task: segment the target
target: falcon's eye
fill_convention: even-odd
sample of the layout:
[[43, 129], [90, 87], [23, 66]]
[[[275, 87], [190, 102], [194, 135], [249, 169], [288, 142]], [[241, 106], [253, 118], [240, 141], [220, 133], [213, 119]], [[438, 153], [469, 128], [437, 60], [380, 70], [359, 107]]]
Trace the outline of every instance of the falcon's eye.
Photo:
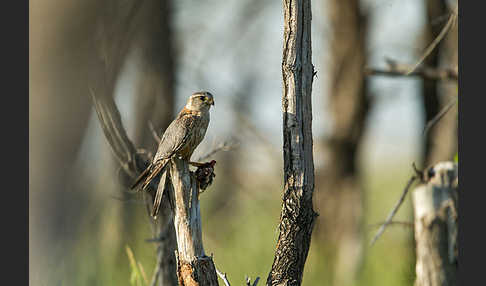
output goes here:
[[207, 103], [211, 105], [214, 105], [214, 101], [211, 94], [207, 93], [201, 93], [197, 94], [194, 94], [192, 97], [193, 100], [200, 100], [205, 103]]

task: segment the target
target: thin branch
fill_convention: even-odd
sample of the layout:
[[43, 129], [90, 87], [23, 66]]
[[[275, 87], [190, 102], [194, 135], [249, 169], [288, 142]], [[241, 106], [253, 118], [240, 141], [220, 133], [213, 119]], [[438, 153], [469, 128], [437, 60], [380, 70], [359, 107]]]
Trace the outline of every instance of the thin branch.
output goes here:
[[223, 281], [226, 286], [231, 286], [229, 281], [228, 281], [226, 273], [224, 273], [220, 272], [215, 266], [216, 272], [218, 275]]
[[136, 161], [137, 151], [133, 144], [128, 137], [122, 123], [120, 114], [111, 96], [96, 95], [94, 91], [90, 88], [90, 93], [101, 127], [110, 146], [115, 156], [126, 173], [133, 177], [135, 177], [138, 171], [135, 163]]
[[458, 80], [458, 73], [456, 69], [450, 68], [440, 68], [424, 67], [418, 68], [411, 73], [407, 72], [412, 68], [408, 65], [402, 64], [398, 64], [395, 62], [390, 60], [388, 63], [388, 68], [384, 69], [367, 67], [364, 71], [364, 74], [370, 76], [380, 75], [381, 76], [399, 77], [406, 76], [418, 76], [425, 79], [432, 80]]
[[457, 103], [458, 98], [457, 97], [449, 103], [433, 118], [428, 122], [424, 128], [423, 132], [424, 136], [425, 136], [432, 127]]
[[260, 279], [260, 277], [257, 277], [254, 282], [255, 283], [251, 284], [251, 280], [250, 277], [246, 277], [246, 286], [256, 286]]
[[447, 21], [450, 16], [450, 13], [446, 13], [442, 15], [437, 17], [431, 21], [431, 25], [434, 26], [440, 24], [440, 23], [445, 21], [446, 19]]
[[152, 135], [154, 139], [157, 143], [160, 143], [161, 139], [155, 129], [151, 121], [148, 121], [148, 125]]
[[381, 235], [385, 230], [386, 227], [391, 223], [394, 216], [403, 202], [409, 190], [409, 189], [413, 183], [418, 177], [414, 174], [409, 180], [406, 186], [403, 191], [401, 196], [389, 215], [374, 237], [370, 245], [371, 246], [375, 245], [374, 244]]
[[[413, 228], [414, 224], [413, 222], [401, 221], [389, 221], [391, 222], [387, 225], [403, 226]], [[380, 226], [384, 224], [386, 222], [382, 222], [380, 223], [379, 223], [368, 225], [368, 227], [373, 228], [379, 227]]]
[[439, 34], [434, 40], [428, 47], [423, 54], [419, 60], [406, 74], [407, 75], [408, 75], [415, 71], [415, 70], [425, 59], [434, 49], [443, 38], [456, 21], [457, 17], [457, 11], [453, 11], [450, 16], [448, 21]]
[[221, 151], [228, 151], [235, 148], [240, 144], [236, 142], [224, 141], [218, 145], [213, 149], [206, 154], [200, 157], [195, 160], [197, 162], [205, 161], [206, 160], [215, 154]]

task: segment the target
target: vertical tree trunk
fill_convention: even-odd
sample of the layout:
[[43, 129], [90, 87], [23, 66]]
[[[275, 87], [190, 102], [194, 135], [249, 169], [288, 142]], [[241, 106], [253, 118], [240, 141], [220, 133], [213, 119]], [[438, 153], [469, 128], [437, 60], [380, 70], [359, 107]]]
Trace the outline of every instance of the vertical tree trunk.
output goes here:
[[171, 29], [171, 0], [153, 0], [147, 2], [141, 12], [141, 18], [145, 20], [139, 25], [139, 31], [137, 36], [134, 40], [135, 44], [136, 55], [139, 60], [139, 72], [138, 79], [136, 83], [137, 93], [135, 104], [135, 116], [136, 120], [134, 141], [142, 147], [148, 150], [156, 150], [158, 143], [154, 139], [151, 131], [148, 127], [148, 122], [151, 121], [160, 136], [174, 117], [174, 104], [175, 100], [174, 88], [175, 68], [174, 64], [173, 37]]
[[355, 281], [362, 261], [363, 243], [362, 221], [363, 205], [363, 192], [357, 167], [357, 157], [363, 134], [370, 104], [366, 94], [366, 81], [364, 75], [366, 56], [367, 19], [360, 10], [359, 0], [327, 0], [326, 7], [331, 24], [330, 63], [328, 70], [330, 78], [330, 89], [326, 92], [328, 96], [333, 127], [331, 132], [323, 143], [325, 166], [317, 173], [318, 199], [318, 210], [322, 215], [318, 220], [318, 234], [328, 247], [327, 251], [334, 267], [332, 280], [334, 285], [348, 285]]
[[[136, 55], [140, 62], [138, 79], [136, 83], [135, 116], [136, 120], [134, 141], [136, 145], [155, 152], [158, 145], [149, 127], [149, 121], [153, 124], [159, 136], [161, 136], [174, 117], [174, 79], [175, 69], [173, 61], [173, 44], [171, 28], [171, 0], [153, 0], [146, 1], [143, 8], [140, 12], [142, 21], [139, 25], [137, 36], [134, 40]], [[176, 264], [174, 253], [177, 247], [173, 222], [173, 216], [166, 200], [164, 198], [158, 218], [154, 223], [154, 236], [160, 240], [157, 246], [158, 268], [158, 285], [177, 285]], [[126, 221], [130, 221], [132, 214], [128, 213], [125, 216]]]
[[86, 75], [100, 76], [100, 72], [93, 69], [97, 56], [95, 50], [90, 47], [91, 37], [95, 30], [95, 22], [100, 6], [96, 1], [70, 2], [55, 3], [51, 1], [38, 2], [34, 1], [28, 3], [30, 16], [29, 25], [29, 59], [30, 63], [29, 74], [29, 235], [29, 272], [32, 279], [40, 284], [46, 284], [52, 271], [48, 266], [56, 264], [70, 250], [71, 242], [76, 241], [78, 227], [83, 217], [78, 214], [89, 204], [86, 193], [75, 191], [77, 187], [71, 177], [91, 113], [91, 106], [86, 95], [86, 86], [90, 83]]
[[314, 69], [312, 64], [311, 37], [311, 7], [310, 0], [284, 0], [284, 39], [282, 69], [283, 81], [283, 146], [284, 168], [284, 193], [279, 228], [279, 235], [273, 264], [267, 280], [267, 285], [301, 285], [302, 277], [305, 262], [308, 254], [315, 217], [317, 216], [313, 209], [312, 200], [314, 185], [313, 143], [312, 132], [312, 111], [311, 98]]
[[457, 235], [458, 227], [457, 223], [458, 183], [458, 173], [457, 164], [450, 162], [442, 162], [437, 164], [431, 169], [433, 176], [426, 185], [422, 185], [415, 189], [413, 193], [413, 202], [415, 221], [414, 225], [415, 229], [416, 253], [417, 258], [416, 269], [416, 286], [434, 286], [457, 285]]
[[[424, 157], [423, 161], [425, 166], [429, 166], [441, 160], [451, 160], [457, 151], [457, 113], [453, 107], [428, 133], [424, 149]], [[453, 99], [458, 96], [458, 88], [457, 81], [438, 81], [423, 79], [423, 98], [425, 113], [425, 122], [429, 121], [433, 118]], [[458, 28], [456, 23], [449, 31], [445, 37], [431, 53], [424, 62], [425, 65], [433, 67], [440, 67], [457, 69], [458, 61]], [[426, 5], [428, 22], [426, 31], [427, 35], [425, 45], [430, 44], [440, 32], [446, 21], [437, 22], [437, 20], [451, 12], [456, 7], [448, 7], [446, 0], [427, 0]]]
[[214, 264], [211, 257], [207, 257], [205, 254], [202, 241], [202, 230], [199, 199], [199, 190], [198, 185], [194, 177], [190, 173], [187, 162], [174, 157], [171, 162], [170, 173], [173, 188], [173, 192], [170, 192], [173, 197], [174, 207], [174, 226], [176, 231], [178, 251], [177, 252], [178, 259], [177, 268], [177, 273], [179, 280], [179, 285], [184, 286], [195, 286], [218, 285], [218, 280]]

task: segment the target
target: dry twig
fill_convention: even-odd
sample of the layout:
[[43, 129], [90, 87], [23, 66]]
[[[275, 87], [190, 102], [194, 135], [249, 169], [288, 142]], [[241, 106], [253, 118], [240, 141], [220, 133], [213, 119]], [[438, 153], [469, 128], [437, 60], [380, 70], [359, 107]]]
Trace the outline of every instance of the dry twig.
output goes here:
[[448, 104], [433, 118], [428, 122], [424, 128], [423, 132], [424, 136], [427, 134], [430, 129], [457, 103], [458, 98], [457, 97]]
[[424, 79], [433, 80], [458, 80], [458, 73], [456, 69], [450, 68], [443, 68], [421, 67], [416, 68], [413, 72], [409, 73], [409, 72], [412, 67], [409, 65], [398, 63], [394, 60], [390, 59], [386, 59], [387, 64], [387, 68], [384, 69], [367, 67], [364, 71], [365, 75], [378, 75], [394, 77], [409, 76], [418, 76]]
[[110, 146], [115, 156], [125, 172], [134, 178], [138, 172], [136, 162], [137, 151], [133, 144], [128, 137], [122, 123], [120, 114], [111, 96], [97, 96], [91, 88], [90, 92], [101, 127]]
[[253, 284], [251, 284], [251, 279], [250, 277], [246, 277], [246, 286], [257, 286], [258, 281], [259, 283], [260, 277], [256, 277], [256, 278]]
[[223, 281], [226, 286], [231, 286], [229, 281], [228, 281], [226, 273], [224, 273], [220, 272], [215, 266], [216, 271], [218, 275]]
[[417, 175], [413, 175], [409, 180], [403, 191], [401, 196], [389, 215], [372, 240], [370, 246], [374, 246], [373, 245], [385, 230], [385, 229], [392, 221], [392, 220], [399, 208], [402, 204], [410, 188], [413, 183], [418, 177]]
[[206, 154], [200, 157], [195, 160], [196, 162], [200, 162], [204, 161], [208, 159], [215, 154], [221, 151], [228, 151], [235, 148], [239, 145], [239, 143], [230, 141], [224, 141], [218, 145]]
[[[412, 228], [414, 224], [412, 223], [414, 222], [400, 221], [390, 221], [389, 226], [393, 225], [398, 226], [403, 226]], [[368, 225], [368, 227], [373, 228], [375, 228], [383, 225], [386, 222], [383, 222], [379, 223]]]
[[161, 138], [157, 133], [151, 121], [148, 121], [148, 126], [151, 132], [154, 139], [157, 143], [160, 143], [161, 139]]
[[428, 47], [423, 54], [416, 64], [412, 66], [412, 68], [405, 74], [408, 75], [415, 71], [415, 70], [425, 59], [433, 50], [444, 37], [446, 34], [455, 23], [457, 19], [457, 10], [456, 10], [451, 13], [448, 21], [439, 34], [434, 40]]

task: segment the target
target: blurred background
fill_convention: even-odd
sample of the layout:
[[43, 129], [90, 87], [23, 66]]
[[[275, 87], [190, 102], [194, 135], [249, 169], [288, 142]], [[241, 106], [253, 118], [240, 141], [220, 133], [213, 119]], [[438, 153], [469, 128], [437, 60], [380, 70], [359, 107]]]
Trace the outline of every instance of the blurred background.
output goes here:
[[[277, 238], [283, 183], [281, 89], [281, 64], [283, 29], [283, 10], [281, 1], [244, 0], [173, 1], [169, 0], [79, 0], [75, 1], [31, 0], [29, 10], [29, 69], [29, 267], [30, 285], [129, 285], [132, 271], [126, 249], [128, 245], [148, 277], [152, 275], [156, 259], [156, 245], [144, 241], [153, 235], [141, 195], [129, 192], [120, 182], [120, 168], [101, 129], [88, 92], [102, 88], [104, 93], [114, 98], [129, 136], [136, 146], [153, 152], [157, 146], [149, 127], [148, 121], [161, 133], [193, 92], [206, 89], [215, 95], [215, 103], [207, 136], [192, 158], [205, 154], [223, 142], [238, 142], [237, 146], [212, 156], [217, 162], [215, 183], [200, 196], [205, 252], [213, 255], [216, 267], [227, 274], [233, 285], [242, 285], [246, 276], [262, 278], [259, 285], [263, 285], [270, 270]], [[413, 285], [415, 271], [413, 229], [407, 224], [391, 225], [371, 249], [369, 242], [398, 199], [408, 179], [413, 174], [412, 161], [422, 168], [440, 160], [451, 160], [457, 152], [457, 105], [453, 108], [424, 136], [424, 125], [458, 95], [457, 81], [427, 79], [419, 76], [409, 77], [366, 75], [365, 68], [388, 69], [387, 60], [412, 66], [445, 25], [458, 1], [434, 0], [312, 0], [312, 41], [313, 63], [317, 72], [313, 85], [313, 124], [315, 175], [314, 209], [319, 213], [304, 273], [303, 285]], [[455, 24], [422, 65], [428, 67], [457, 69], [457, 28]], [[412, 222], [412, 209], [408, 199], [394, 220]]]

